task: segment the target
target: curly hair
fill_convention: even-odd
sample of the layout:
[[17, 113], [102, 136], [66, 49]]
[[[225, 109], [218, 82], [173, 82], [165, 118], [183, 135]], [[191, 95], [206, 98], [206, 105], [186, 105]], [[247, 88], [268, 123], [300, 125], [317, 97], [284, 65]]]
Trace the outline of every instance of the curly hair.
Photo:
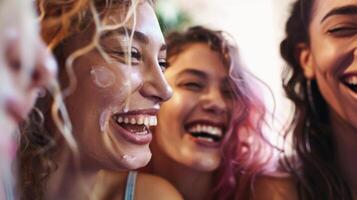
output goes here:
[[297, 44], [302, 43], [309, 44], [310, 40], [309, 35], [309, 29], [314, 1], [310, 0], [298, 0], [293, 4], [291, 13], [286, 24], [286, 36], [280, 45], [280, 53], [288, 65], [286, 67], [283, 73], [283, 86], [288, 98], [294, 103], [295, 107], [293, 118], [290, 126], [293, 131], [293, 146], [300, 163], [298, 166], [293, 163], [293, 159], [286, 157], [283, 163], [297, 180], [297, 187], [299, 199], [306, 200], [332, 200], [336, 199], [351, 200], [351, 192], [338, 169], [336, 162], [335, 148], [329, 123], [327, 105], [320, 93], [315, 80], [308, 81], [305, 77], [297, 55]]
[[[134, 4], [135, 0], [66, 0], [62, 1], [54, 0], [37, 0], [37, 4], [41, 21], [41, 33], [44, 40], [53, 51], [56, 59], [59, 65], [59, 80], [61, 89], [66, 89], [65, 85], [75, 86], [74, 80], [71, 79], [69, 70], [68, 65], [68, 59], [77, 52], [82, 52], [74, 56], [80, 56], [95, 48], [100, 48], [98, 42], [95, 37], [99, 37], [100, 33], [93, 31], [89, 33], [93, 35], [93, 41], [87, 41], [93, 46], [84, 46], [67, 55], [63, 53], [64, 45], [69, 45], [65, 42], [75, 34], [86, 31], [91, 27], [105, 31], [114, 29], [119, 27], [113, 27], [106, 29], [95, 23], [98, 18], [104, 18], [112, 8], [117, 8], [122, 9], [123, 16], [127, 18], [131, 14], [129, 11], [134, 8]], [[58, 110], [53, 111], [53, 105], [56, 108], [65, 105], [56, 105], [55, 98], [47, 95], [36, 102], [36, 109], [30, 115], [28, 122], [21, 127], [21, 136], [20, 147], [18, 152], [20, 160], [19, 184], [19, 197], [22, 199], [43, 199], [46, 183], [49, 177], [57, 168], [57, 164], [53, 158], [57, 152], [59, 147], [65, 142], [70, 143], [65, 135], [56, 134], [59, 128], [55, 121], [53, 114], [60, 115]], [[151, 0], [147, 0], [152, 6], [155, 2]], [[61, 115], [59, 120], [64, 120], [65, 116]], [[67, 95], [63, 91], [61, 95]], [[124, 22], [120, 21], [119, 25]], [[72, 67], [70, 62], [69, 67]]]
[[234, 102], [231, 118], [229, 124], [229, 128], [223, 141], [222, 160], [218, 170], [215, 173], [215, 187], [212, 194], [216, 199], [230, 199], [234, 198], [243, 199], [247, 199], [249, 195], [250, 189], [256, 176], [264, 171], [272, 152], [268, 143], [265, 139], [262, 130], [262, 126], [266, 112], [264, 105], [253, 91], [251, 80], [253, 77], [242, 65], [239, 59], [238, 50], [231, 40], [228, 39], [227, 34], [222, 31], [216, 31], [200, 26], [195, 26], [182, 33], [178, 32], [173, 32], [166, 37], [167, 47], [167, 58], [169, 62], [185, 50], [190, 45], [197, 43], [203, 43], [208, 45], [210, 49], [218, 53], [224, 66], [229, 70], [230, 86], [233, 90]]

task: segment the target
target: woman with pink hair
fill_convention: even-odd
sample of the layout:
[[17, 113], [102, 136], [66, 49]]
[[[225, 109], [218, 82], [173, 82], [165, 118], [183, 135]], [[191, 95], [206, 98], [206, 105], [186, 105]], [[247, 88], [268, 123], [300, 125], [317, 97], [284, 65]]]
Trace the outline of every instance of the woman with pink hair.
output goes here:
[[247, 199], [250, 194], [250, 187], [255, 177], [264, 171], [272, 152], [271, 146], [265, 140], [262, 131], [265, 114], [265, 108], [252, 88], [253, 76], [244, 69], [239, 61], [237, 48], [226, 38], [224, 33], [198, 26], [190, 28], [182, 33], [174, 32], [167, 37], [168, 50], [167, 57], [169, 64], [164, 76], [174, 91], [173, 97], [162, 105], [158, 115], [158, 125], [153, 130], [154, 140], [152, 145], [153, 157], [146, 170], [151, 173], [163, 177], [173, 184], [186, 200], [215, 199]]

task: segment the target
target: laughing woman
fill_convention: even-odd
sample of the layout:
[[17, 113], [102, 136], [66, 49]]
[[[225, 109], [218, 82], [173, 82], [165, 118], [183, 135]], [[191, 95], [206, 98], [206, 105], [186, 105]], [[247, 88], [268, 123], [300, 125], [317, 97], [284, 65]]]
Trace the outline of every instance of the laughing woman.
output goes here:
[[290, 163], [290, 170], [296, 178], [298, 198], [313, 200], [332, 200], [336, 199], [345, 200], [357, 199], [357, 159], [356, 155], [357, 149], [357, 95], [356, 91], [357, 67], [357, 0], [351, 0], [298, 0], [294, 5], [286, 27], [286, 38], [281, 44], [281, 54], [288, 64], [287, 75], [284, 79], [284, 86], [289, 98], [293, 101], [296, 107], [294, 120], [292, 124], [293, 132], [294, 148], [301, 163], [298, 167]]
[[215, 31], [202, 27], [193, 27], [182, 33], [172, 33], [167, 37], [169, 66], [165, 73], [166, 78], [174, 91], [173, 97], [161, 107], [158, 117], [158, 126], [153, 129], [154, 140], [152, 145], [153, 157], [146, 171], [165, 178], [175, 186], [186, 200], [232, 199], [246, 199], [255, 176], [263, 171], [269, 157], [270, 152], [269, 145], [264, 141], [261, 129], [265, 113], [265, 109], [255, 94], [251, 91], [251, 77], [242, 66], [238, 59], [237, 50], [226, 38], [223, 32]]
[[[357, 10], [357, 0], [298, 0], [293, 5], [291, 14], [286, 25], [286, 37], [281, 44], [281, 54], [288, 64], [283, 81], [286, 93], [295, 105], [294, 117], [291, 126], [293, 130], [293, 142], [295, 153], [299, 160], [297, 165], [295, 159], [286, 159], [287, 168], [294, 178], [291, 182], [282, 181], [274, 187], [264, 187], [270, 189], [261, 193], [261, 199], [266, 199], [273, 194], [277, 199], [324, 200], [357, 200], [357, 194], [357, 110]], [[268, 181], [266, 186], [272, 184]]]
[[[42, 34], [48, 44], [53, 49], [59, 64], [59, 80], [65, 97], [65, 106], [68, 111], [68, 116], [64, 114], [58, 120], [48, 117], [53, 100], [47, 96], [40, 99], [37, 105], [45, 117], [43, 123], [38, 122], [39, 116], [35, 115], [31, 124], [25, 130], [22, 136], [20, 153], [21, 159], [21, 199], [114, 199], [132, 199], [124, 195], [125, 182], [115, 189], [115, 197], [108, 194], [110, 188], [105, 188], [106, 180], [101, 179], [99, 171], [103, 169], [115, 171], [125, 171], [146, 165], [152, 156], [149, 147], [152, 136], [148, 126], [156, 126], [156, 116], [161, 103], [171, 97], [171, 89], [166, 82], [162, 72], [166, 66], [166, 45], [153, 9], [153, 3], [148, 0], [137, 1], [117, 0], [78, 0], [72, 1], [40, 0], [38, 4], [41, 11], [42, 27]], [[61, 132], [66, 129], [58, 130], [54, 124], [67, 119], [71, 120], [72, 132], [78, 148], [72, 143], [66, 142]], [[64, 128], [71, 129], [67, 121]]]

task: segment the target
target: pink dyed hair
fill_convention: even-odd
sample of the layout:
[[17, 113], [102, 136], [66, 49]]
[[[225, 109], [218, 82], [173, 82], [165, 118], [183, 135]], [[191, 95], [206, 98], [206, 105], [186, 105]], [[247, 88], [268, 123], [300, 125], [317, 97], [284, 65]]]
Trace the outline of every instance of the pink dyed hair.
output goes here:
[[233, 111], [231, 116], [230, 125], [223, 142], [222, 155], [222, 162], [216, 174], [216, 183], [213, 194], [216, 199], [231, 199], [235, 197], [239, 199], [244, 199], [248, 198], [250, 190], [256, 176], [264, 172], [267, 168], [273, 152], [272, 146], [265, 138], [263, 134], [262, 127], [265, 122], [266, 109], [258, 94], [252, 88], [257, 86], [257, 79], [244, 68], [240, 61], [237, 47], [229, 41], [225, 33], [221, 31], [216, 31], [200, 26], [195, 26], [182, 33], [174, 32], [167, 36], [168, 53], [168, 60], [184, 51], [187, 46], [196, 43], [205, 43], [213, 50], [220, 54], [224, 65], [229, 69], [229, 75], [231, 80], [230, 85], [233, 90], [233, 94], [236, 99]]

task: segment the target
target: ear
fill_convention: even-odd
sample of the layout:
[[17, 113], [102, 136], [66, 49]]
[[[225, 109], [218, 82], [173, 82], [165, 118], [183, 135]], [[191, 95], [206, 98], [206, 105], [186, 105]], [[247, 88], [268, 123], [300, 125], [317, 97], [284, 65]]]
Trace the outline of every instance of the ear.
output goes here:
[[296, 50], [296, 57], [300, 63], [300, 67], [301, 66], [303, 71], [306, 78], [311, 80], [315, 78], [315, 74], [313, 58], [311, 54], [311, 50], [309, 46], [305, 43], [301, 43], [297, 45]]

